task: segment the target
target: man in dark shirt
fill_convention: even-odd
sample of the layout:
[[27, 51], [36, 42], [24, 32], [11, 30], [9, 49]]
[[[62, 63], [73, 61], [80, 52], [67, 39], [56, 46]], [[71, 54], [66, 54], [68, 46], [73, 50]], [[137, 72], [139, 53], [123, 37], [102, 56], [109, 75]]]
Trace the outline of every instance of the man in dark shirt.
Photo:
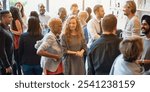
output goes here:
[[0, 64], [1, 70], [0, 70], [2, 75], [8, 74], [12, 74], [13, 70], [12, 72], [12, 65], [14, 64], [13, 60], [14, 62], [13, 57], [13, 49], [14, 51], [13, 47], [14, 49], [13, 44], [13, 38], [11, 32], [9, 30], [9, 26], [8, 26], [12, 20], [12, 16], [10, 12], [5, 10], [1, 10], [3, 11], [0, 11], [0, 19], [1, 23], [0, 24]]
[[121, 40], [122, 39], [120, 39], [116, 36], [116, 32], [117, 20], [115, 16], [111, 14], [107, 15], [103, 18], [102, 23], [103, 32], [100, 38], [94, 42], [91, 46], [89, 50], [87, 64], [88, 62], [87, 74], [92, 75], [108, 75], [110, 71], [112, 65], [115, 59], [120, 53], [119, 48], [119, 44]]

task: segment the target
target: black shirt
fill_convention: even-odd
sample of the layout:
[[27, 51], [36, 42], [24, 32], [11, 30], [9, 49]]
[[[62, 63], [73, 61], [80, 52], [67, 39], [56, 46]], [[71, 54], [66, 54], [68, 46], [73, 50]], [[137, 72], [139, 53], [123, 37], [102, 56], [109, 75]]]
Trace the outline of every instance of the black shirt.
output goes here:
[[0, 24], [0, 58], [1, 62], [0, 63], [3, 68], [7, 68], [13, 64], [14, 62], [13, 54], [14, 52], [13, 37], [12, 33], [9, 31], [9, 27], [3, 24]]
[[97, 75], [105, 75], [109, 74], [111, 67], [115, 59], [120, 53], [119, 48], [119, 44], [121, 40], [122, 39], [119, 39], [116, 35], [110, 34], [111, 35], [102, 34], [101, 37], [92, 44], [90, 50], [89, 48], [88, 59], [88, 74]]
[[40, 62], [41, 56], [40, 56], [36, 54], [37, 50], [34, 46], [36, 43], [36, 41], [40, 40], [44, 37], [42, 35], [38, 37], [35, 38], [35, 37], [29, 34], [29, 32], [25, 32], [27, 33], [23, 33], [20, 37], [19, 46], [19, 57], [21, 58], [19, 58], [21, 62], [21, 64], [33, 65], [37, 65], [41, 63]]

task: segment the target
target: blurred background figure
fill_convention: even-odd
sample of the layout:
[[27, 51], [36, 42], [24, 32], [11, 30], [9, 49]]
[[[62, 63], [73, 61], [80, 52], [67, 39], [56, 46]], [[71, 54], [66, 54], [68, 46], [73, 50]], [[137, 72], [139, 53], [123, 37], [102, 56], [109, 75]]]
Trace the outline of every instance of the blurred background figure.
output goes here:
[[4, 2], [0, 1], [0, 11], [3, 10], [3, 3]]
[[61, 22], [64, 23], [64, 21], [65, 21], [67, 16], [67, 12], [65, 8], [64, 7], [60, 7], [62, 8], [59, 8], [58, 13], [59, 18], [63, 21]]
[[27, 18], [24, 11], [24, 7], [22, 3], [21, 2], [17, 2], [16, 4], [15, 2], [15, 7], [17, 7], [18, 8], [21, 15], [22, 20], [23, 24], [23, 31], [25, 32], [27, 28]]
[[42, 33], [43, 35], [47, 34], [50, 30], [48, 26], [48, 22], [50, 19], [50, 17], [47, 13], [45, 9], [45, 8], [44, 4], [40, 3], [38, 6], [39, 13], [39, 17], [42, 27]]
[[86, 11], [83, 11], [79, 12], [78, 16], [80, 20], [81, 25], [83, 29], [84, 37], [85, 37], [86, 45], [88, 42], [88, 34], [87, 25], [86, 21], [89, 15], [88, 14]]
[[70, 11], [71, 9], [71, 14], [69, 15], [76, 15], [77, 16], [79, 12], [78, 5], [75, 3], [74, 2], [71, 6]]
[[92, 14], [92, 9], [89, 7], [88, 7], [85, 9], [89, 16], [88, 17], [86, 21], [87, 24], [88, 22], [92, 17], [91, 12]]

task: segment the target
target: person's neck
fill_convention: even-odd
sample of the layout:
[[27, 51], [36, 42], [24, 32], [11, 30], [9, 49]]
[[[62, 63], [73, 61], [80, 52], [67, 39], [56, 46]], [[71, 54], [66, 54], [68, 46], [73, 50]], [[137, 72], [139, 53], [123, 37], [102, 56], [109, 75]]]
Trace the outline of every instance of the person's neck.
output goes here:
[[76, 30], [72, 30], [71, 35], [76, 35], [77, 34]]
[[127, 16], [129, 20], [134, 16], [135, 16], [135, 14], [131, 14]]
[[99, 16], [95, 17], [99, 20], [101, 20], [101, 17], [97, 17]]

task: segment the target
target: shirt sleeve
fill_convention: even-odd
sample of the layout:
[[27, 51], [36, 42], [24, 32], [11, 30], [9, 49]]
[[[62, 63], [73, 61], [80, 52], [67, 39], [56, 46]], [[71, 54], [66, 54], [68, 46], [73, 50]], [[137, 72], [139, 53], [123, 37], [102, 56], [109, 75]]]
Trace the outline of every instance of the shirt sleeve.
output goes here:
[[91, 53], [88, 53], [87, 58], [87, 66], [88, 64], [87, 73], [89, 75], [94, 75], [95, 73], [93, 62], [93, 58]]
[[39, 46], [38, 50], [45, 50], [45, 51], [53, 45], [54, 41], [53, 37], [49, 35], [43, 40], [43, 41], [41, 45]]
[[[10, 63], [9, 63], [7, 55], [5, 49], [5, 36], [3, 32], [0, 32], [0, 54], [1, 62], [4, 68], [5, 67], [6, 68], [10, 66]], [[1, 30], [0, 29], [0, 31], [1, 31]]]
[[94, 26], [94, 22], [90, 21], [89, 22], [87, 25], [88, 33], [90, 36], [92, 40], [96, 40], [101, 36], [97, 34], [95, 24]]

